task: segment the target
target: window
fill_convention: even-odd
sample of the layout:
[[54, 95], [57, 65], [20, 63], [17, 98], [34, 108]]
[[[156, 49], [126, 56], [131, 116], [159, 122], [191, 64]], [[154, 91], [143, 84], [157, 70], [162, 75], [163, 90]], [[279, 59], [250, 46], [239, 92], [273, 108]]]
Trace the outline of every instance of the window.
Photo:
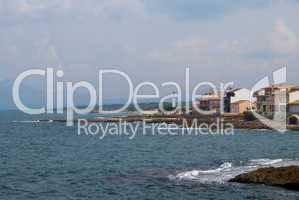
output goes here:
[[266, 105], [263, 105], [263, 112], [266, 112]]

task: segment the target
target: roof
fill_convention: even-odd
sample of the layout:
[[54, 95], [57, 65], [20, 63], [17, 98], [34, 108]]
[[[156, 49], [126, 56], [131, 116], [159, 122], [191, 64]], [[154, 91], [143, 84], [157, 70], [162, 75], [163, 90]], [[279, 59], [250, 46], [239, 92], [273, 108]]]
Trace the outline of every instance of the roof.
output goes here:
[[297, 92], [299, 91], [299, 88], [295, 88], [291, 89], [292, 90], [288, 93], [292, 93]]
[[233, 88], [235, 89], [230, 89], [226, 91], [228, 92], [234, 92], [242, 89], [240, 88]]
[[299, 100], [295, 100], [297, 101], [290, 102], [289, 105], [299, 105]]
[[267, 89], [288, 89], [288, 91], [289, 93], [297, 91], [299, 91], [299, 87], [298, 85], [290, 84], [283, 83], [281, 84], [274, 84], [267, 87], [262, 88], [254, 92], [254, 96], [257, 96], [259, 92], [265, 91]]
[[235, 92], [241, 90], [249, 90], [246, 88], [236, 88], [234, 89], [228, 90], [228, 92]]
[[277, 89], [275, 88], [280, 89], [286, 88], [289, 89], [299, 89], [299, 86], [292, 84], [283, 83], [279, 84], [274, 84], [264, 88], [262, 89], [269, 89], [273, 88]]
[[231, 89], [226, 91], [226, 94], [230, 94], [228, 93], [234, 94], [239, 91], [245, 90], [249, 92], [250, 92], [250, 90], [246, 88], [234, 88], [236, 89]]

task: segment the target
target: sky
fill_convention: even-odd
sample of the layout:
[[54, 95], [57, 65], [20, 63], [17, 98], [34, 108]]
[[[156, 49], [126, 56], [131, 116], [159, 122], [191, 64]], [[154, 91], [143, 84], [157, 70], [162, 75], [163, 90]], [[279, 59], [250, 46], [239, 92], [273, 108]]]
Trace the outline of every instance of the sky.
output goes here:
[[[151, 81], [158, 84], [167, 81], [175, 81], [183, 85], [185, 68], [190, 67], [192, 82], [210, 81], [215, 83], [233, 81], [236, 86], [249, 87], [253, 86], [257, 81], [283, 66], [287, 66], [288, 78], [289, 82], [298, 83], [299, 63], [299, 28], [298, 24], [299, 12], [299, 0], [253, 0], [247, 1], [233, 0], [107, 0], [0, 0], [0, 80], [14, 80], [17, 75], [28, 69], [51, 67], [64, 70], [66, 80], [78, 81], [85, 80], [96, 83], [98, 69], [118, 69], [128, 74], [135, 84], [145, 81]], [[105, 86], [108, 98], [120, 98], [127, 94], [126, 84], [121, 80], [115, 77], [111, 77]]]

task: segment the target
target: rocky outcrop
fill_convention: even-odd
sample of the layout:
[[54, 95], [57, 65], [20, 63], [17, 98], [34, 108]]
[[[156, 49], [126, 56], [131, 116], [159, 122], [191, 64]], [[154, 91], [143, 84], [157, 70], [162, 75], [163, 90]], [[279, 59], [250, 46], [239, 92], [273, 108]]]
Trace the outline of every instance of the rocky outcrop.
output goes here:
[[287, 167], [280, 167], [276, 168], [272, 167], [267, 168], [263, 168], [247, 173], [242, 174], [230, 180], [230, 182], [246, 183], [250, 183], [263, 184], [273, 186], [278, 186], [293, 190], [298, 190], [299, 192], [299, 166], [289, 166]]

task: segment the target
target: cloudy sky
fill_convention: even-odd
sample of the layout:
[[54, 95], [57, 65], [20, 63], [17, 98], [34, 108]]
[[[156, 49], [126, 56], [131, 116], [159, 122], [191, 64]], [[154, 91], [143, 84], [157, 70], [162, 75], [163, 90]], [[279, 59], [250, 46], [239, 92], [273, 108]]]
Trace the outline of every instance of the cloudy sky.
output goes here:
[[[98, 69], [109, 68], [120, 69], [132, 77], [134, 82], [151, 81], [158, 83], [165, 81], [176, 81], [182, 84], [184, 79], [184, 70], [187, 65], [191, 70], [191, 79], [196, 82], [204, 81], [223, 82], [232, 81], [241, 86], [250, 87], [261, 78], [284, 65], [288, 66], [288, 78], [290, 82], [299, 83], [298, 77], [299, 69], [299, 28], [298, 24], [299, 12], [299, 0], [252, 0], [248, 1], [234, 0], [99, 0], [0, 0], [0, 80], [13, 79], [20, 73], [26, 69], [51, 67], [64, 70], [67, 79], [96, 81]], [[121, 96], [127, 92], [122, 88], [121, 82], [114, 81], [107, 86], [111, 92], [111, 97]]]

